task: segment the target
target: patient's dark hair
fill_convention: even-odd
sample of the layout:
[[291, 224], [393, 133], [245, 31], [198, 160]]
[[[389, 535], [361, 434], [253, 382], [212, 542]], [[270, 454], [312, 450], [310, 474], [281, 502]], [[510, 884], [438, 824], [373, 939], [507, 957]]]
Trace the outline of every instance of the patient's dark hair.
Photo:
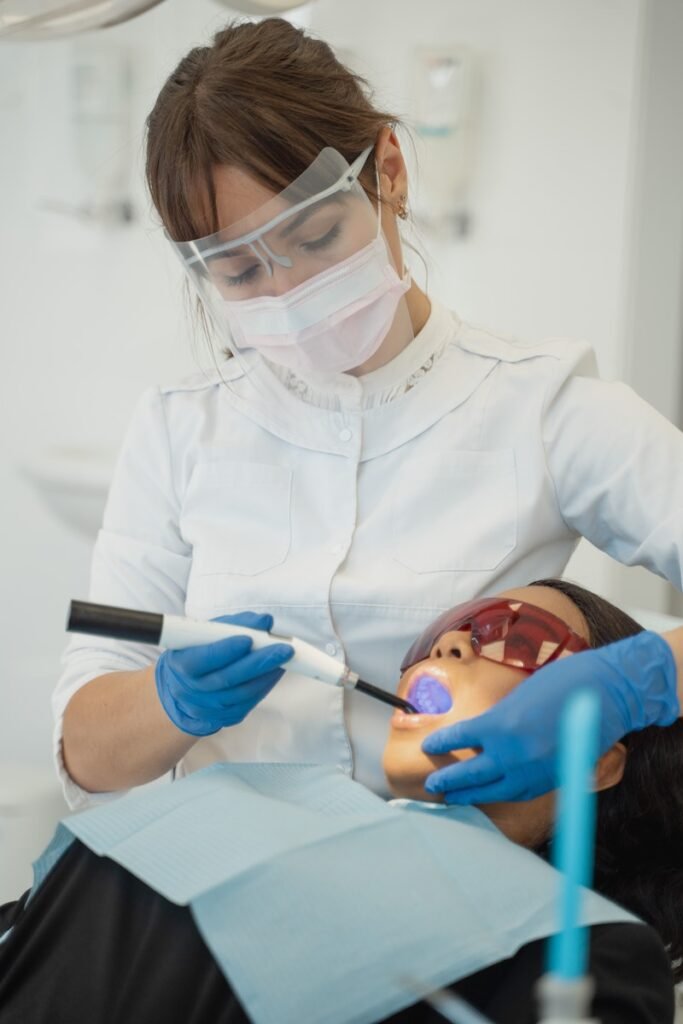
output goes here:
[[[650, 727], [623, 737], [627, 755], [623, 779], [619, 784], [599, 793], [597, 801], [596, 854], [594, 888], [646, 921], [658, 932], [668, 950], [676, 981], [683, 980], [683, 720], [666, 727]], [[582, 613], [588, 625], [590, 647], [599, 647], [642, 631], [643, 627], [611, 603], [576, 584], [556, 579], [537, 580], [531, 585], [549, 587], [564, 593]], [[547, 845], [538, 851], [543, 857], [549, 854]]]

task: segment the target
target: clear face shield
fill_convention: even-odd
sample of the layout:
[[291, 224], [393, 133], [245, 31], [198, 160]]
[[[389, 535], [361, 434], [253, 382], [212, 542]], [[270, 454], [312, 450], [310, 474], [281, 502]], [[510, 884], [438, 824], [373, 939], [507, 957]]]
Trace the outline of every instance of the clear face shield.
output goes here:
[[326, 147], [300, 177], [254, 212], [212, 235], [190, 242], [172, 243], [221, 340], [248, 373], [262, 358], [288, 368], [304, 378], [310, 373], [337, 374], [357, 368], [371, 358], [390, 334], [392, 356], [412, 340], [412, 329], [404, 296], [410, 285], [409, 275], [395, 265], [381, 228], [381, 217], [357, 179], [371, 151], [370, 147], [350, 166], [337, 151]]

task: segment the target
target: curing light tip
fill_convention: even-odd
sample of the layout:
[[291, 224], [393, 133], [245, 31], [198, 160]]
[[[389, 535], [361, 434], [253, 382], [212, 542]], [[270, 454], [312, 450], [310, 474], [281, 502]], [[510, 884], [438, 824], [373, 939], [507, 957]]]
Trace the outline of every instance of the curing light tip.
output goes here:
[[417, 714], [419, 710], [407, 701], [391, 693], [373, 685], [359, 678], [354, 688], [369, 695], [380, 701], [400, 709], [409, 714]]

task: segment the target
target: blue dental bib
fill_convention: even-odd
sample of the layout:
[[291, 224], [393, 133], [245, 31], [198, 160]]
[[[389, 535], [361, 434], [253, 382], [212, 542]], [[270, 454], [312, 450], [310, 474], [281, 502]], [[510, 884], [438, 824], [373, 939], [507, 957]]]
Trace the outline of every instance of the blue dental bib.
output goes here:
[[[35, 868], [34, 892], [75, 836], [96, 853], [113, 859], [167, 899], [190, 907], [204, 940], [255, 1024], [370, 1024], [417, 1001], [402, 979], [408, 975], [435, 989], [512, 955], [521, 945], [550, 934], [556, 927], [557, 872], [533, 853], [510, 842], [477, 808], [433, 806], [411, 801], [385, 802], [332, 766], [219, 763], [170, 784], [138, 792], [65, 819]], [[585, 924], [635, 920], [631, 915], [594, 893], [587, 893], [582, 916]]]

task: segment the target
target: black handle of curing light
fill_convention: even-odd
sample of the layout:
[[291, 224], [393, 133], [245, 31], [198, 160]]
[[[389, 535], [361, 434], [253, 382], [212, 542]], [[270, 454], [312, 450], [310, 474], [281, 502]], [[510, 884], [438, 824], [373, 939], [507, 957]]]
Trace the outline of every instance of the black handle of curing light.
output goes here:
[[[159, 644], [163, 628], [164, 620], [161, 614], [147, 612], [75, 600], [71, 600], [67, 625], [67, 631], [89, 634], [142, 643]], [[416, 713], [417, 709], [407, 701], [359, 678], [355, 684], [356, 689], [382, 702], [398, 708], [408, 713]]]
[[163, 616], [160, 614], [72, 600], [70, 604], [67, 626], [67, 631], [97, 635], [143, 643], [159, 644], [163, 627]]

